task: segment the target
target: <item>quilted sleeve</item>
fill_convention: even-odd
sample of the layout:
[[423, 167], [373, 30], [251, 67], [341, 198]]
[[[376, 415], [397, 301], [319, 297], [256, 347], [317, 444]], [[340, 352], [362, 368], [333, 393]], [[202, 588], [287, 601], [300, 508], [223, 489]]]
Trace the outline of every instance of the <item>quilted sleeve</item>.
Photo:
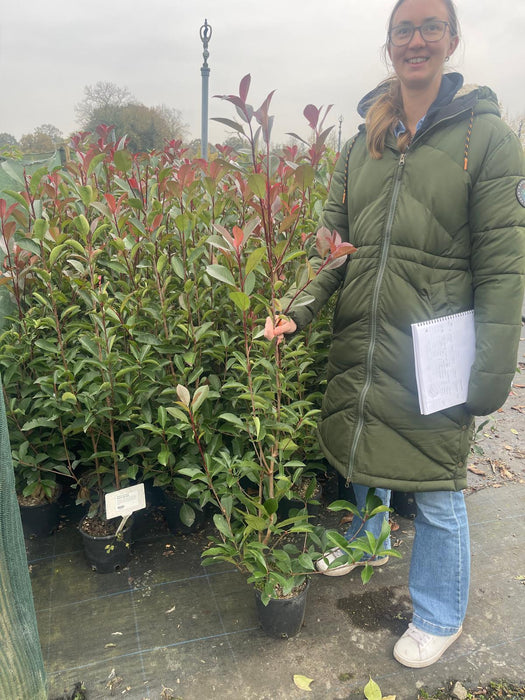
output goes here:
[[522, 147], [514, 133], [502, 124], [498, 130], [500, 138], [488, 149], [478, 176], [472, 188], [470, 212], [471, 246], [471, 267], [473, 279], [474, 303], [476, 326], [476, 354], [469, 381], [467, 408], [473, 415], [486, 415], [498, 409], [506, 401], [516, 369], [517, 350], [520, 337], [525, 268], [525, 167]]

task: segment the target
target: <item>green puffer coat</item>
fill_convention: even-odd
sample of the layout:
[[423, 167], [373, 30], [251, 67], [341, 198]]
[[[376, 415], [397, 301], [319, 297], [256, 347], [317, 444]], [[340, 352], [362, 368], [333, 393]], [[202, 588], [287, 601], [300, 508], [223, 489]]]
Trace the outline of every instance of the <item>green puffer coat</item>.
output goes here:
[[[358, 251], [341, 268], [321, 272], [306, 292], [315, 298], [309, 305], [293, 307], [290, 315], [302, 329], [334, 292], [339, 291], [333, 322], [333, 337], [328, 363], [328, 380], [318, 432], [323, 450], [329, 462], [354, 483], [405, 491], [459, 490], [466, 487], [466, 463], [473, 431], [473, 415], [489, 414], [504, 404], [514, 375], [520, 331], [525, 267], [525, 202], [518, 201], [525, 193], [523, 152], [515, 134], [501, 121], [495, 96], [489, 88], [476, 88], [439, 109], [430, 126], [418, 132], [405, 155], [400, 155], [394, 136], [388, 139], [383, 157], [377, 161], [368, 157], [363, 126], [356, 138], [345, 146], [338, 162], [321, 223], [355, 245]], [[470, 309], [475, 309], [476, 355], [470, 378], [467, 403], [430, 415], [420, 415], [418, 400], [410, 324]]]

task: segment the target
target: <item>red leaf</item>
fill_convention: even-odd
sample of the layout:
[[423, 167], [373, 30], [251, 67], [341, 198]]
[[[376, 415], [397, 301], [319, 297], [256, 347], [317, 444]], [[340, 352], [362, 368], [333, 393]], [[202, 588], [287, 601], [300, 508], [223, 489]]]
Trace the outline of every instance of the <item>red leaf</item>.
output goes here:
[[318, 122], [319, 116], [319, 109], [312, 104], [308, 104], [304, 109], [303, 113], [309, 123], [310, 127], [315, 130]]
[[234, 225], [233, 230], [233, 238], [235, 250], [238, 252], [242, 245], [244, 238], [244, 234], [242, 230], [238, 226]]
[[112, 214], [115, 214], [116, 208], [116, 204], [115, 197], [110, 193], [106, 193], [104, 196], [107, 202], [109, 208]]
[[242, 79], [240, 83], [239, 90], [239, 95], [242, 101], [245, 103], [247, 98], [250, 85], [251, 81], [251, 75], [247, 73]]

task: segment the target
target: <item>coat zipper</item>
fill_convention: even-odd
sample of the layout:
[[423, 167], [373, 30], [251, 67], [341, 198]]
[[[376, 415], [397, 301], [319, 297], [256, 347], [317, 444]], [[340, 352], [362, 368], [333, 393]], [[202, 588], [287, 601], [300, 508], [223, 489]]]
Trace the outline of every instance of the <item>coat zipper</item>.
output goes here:
[[364, 408], [366, 397], [372, 382], [372, 363], [375, 350], [377, 331], [377, 312], [380, 290], [388, 258], [392, 227], [406, 158], [406, 152], [401, 154], [397, 168], [394, 185], [381, 252], [380, 262], [372, 299], [370, 341], [367, 354], [366, 377], [358, 402], [358, 419], [350, 454], [347, 478], [347, 487], [348, 487], [353, 469], [356, 452], [364, 424]]

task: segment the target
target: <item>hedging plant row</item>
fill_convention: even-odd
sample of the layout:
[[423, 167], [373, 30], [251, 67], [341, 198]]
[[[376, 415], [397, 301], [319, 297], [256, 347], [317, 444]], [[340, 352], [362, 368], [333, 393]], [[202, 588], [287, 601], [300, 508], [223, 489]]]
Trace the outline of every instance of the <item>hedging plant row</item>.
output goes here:
[[0, 341], [0, 360], [18, 488], [26, 495], [51, 497], [57, 474], [69, 477], [80, 502], [90, 501], [92, 515], [102, 511], [103, 493], [139, 480], [151, 480], [190, 500], [184, 518], [193, 520], [192, 501], [198, 508], [213, 500], [228, 527], [233, 510], [253, 492], [278, 501], [319, 459], [315, 430], [329, 328], [323, 316], [304, 335], [277, 346], [261, 337], [266, 316], [280, 313], [279, 300], [292, 285], [303, 289], [313, 275], [304, 252], [314, 236], [336, 157], [324, 145], [331, 128], [324, 129], [322, 112], [310, 104], [305, 110], [313, 139], [272, 153], [269, 143], [273, 117], [269, 116], [270, 94], [257, 111], [246, 102], [250, 76], [244, 77], [238, 96], [224, 96], [235, 106], [240, 122], [222, 118], [246, 141], [246, 150], [219, 146], [209, 162], [188, 158], [181, 142], [170, 142], [162, 152], [130, 155], [123, 141], [114, 142], [111, 128], [100, 127], [96, 134], [79, 133], [73, 138], [66, 166], [50, 170], [43, 168], [20, 181], [20, 190], [6, 192], [10, 203], [0, 199], [0, 219], [3, 263], [0, 281], [9, 291], [10, 308]]

